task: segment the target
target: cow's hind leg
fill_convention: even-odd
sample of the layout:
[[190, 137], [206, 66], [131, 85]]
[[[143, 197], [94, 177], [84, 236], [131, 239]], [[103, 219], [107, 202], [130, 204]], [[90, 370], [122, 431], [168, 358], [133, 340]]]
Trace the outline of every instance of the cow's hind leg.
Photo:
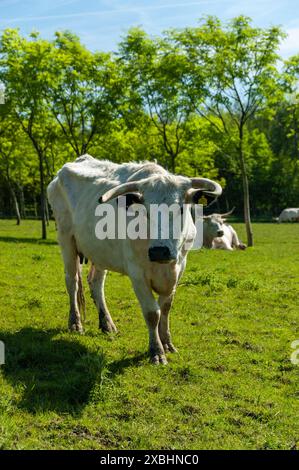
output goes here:
[[89, 272], [88, 277], [88, 281], [90, 289], [91, 295], [97, 308], [99, 315], [99, 326], [103, 332], [111, 333], [109, 332], [117, 332], [117, 330], [107, 307], [105, 299], [104, 291], [104, 287], [107, 271], [103, 270], [98, 270], [92, 265]]
[[80, 299], [83, 294], [80, 283], [81, 281], [80, 264], [75, 241], [72, 237], [60, 234], [59, 233], [59, 239], [64, 262], [66, 287], [69, 295], [70, 306], [69, 323], [69, 330], [74, 331], [83, 332], [80, 314]]
[[172, 342], [169, 324], [169, 314], [173, 299], [173, 294], [169, 296], [159, 296], [159, 302], [161, 314], [160, 318], [159, 327], [159, 335], [165, 352], [177, 352], [177, 351]]

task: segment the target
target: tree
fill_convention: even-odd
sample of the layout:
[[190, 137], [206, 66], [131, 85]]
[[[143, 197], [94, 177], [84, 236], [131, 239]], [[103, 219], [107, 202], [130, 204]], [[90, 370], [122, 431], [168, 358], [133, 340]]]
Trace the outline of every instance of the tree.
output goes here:
[[293, 145], [293, 158], [296, 163], [297, 161], [297, 168], [296, 173], [299, 168], [298, 162], [299, 164], [299, 54], [296, 55], [291, 57], [285, 62], [284, 71], [284, 83], [286, 88], [287, 95], [285, 101], [285, 105], [287, 105], [287, 114], [288, 118], [286, 122], [287, 128], [288, 129], [287, 136], [290, 139], [292, 139]]
[[[253, 27], [249, 18], [241, 16], [224, 25], [216, 18], [210, 17], [198, 27], [173, 32], [172, 36], [174, 41], [182, 47], [190, 63], [190, 71], [182, 79], [187, 85], [186, 90], [190, 95], [197, 113], [206, 118], [219, 133], [224, 134], [232, 142], [239, 165], [242, 179], [244, 212], [248, 246], [253, 246], [253, 235], [251, 223], [250, 200], [247, 164], [249, 156], [246, 152], [244, 145], [248, 125], [258, 113], [269, 109], [272, 104], [277, 100], [281, 91], [279, 80], [280, 76], [276, 66], [278, 59], [277, 51], [283, 34], [278, 26], [265, 29]], [[201, 91], [198, 95], [197, 89], [202, 87], [203, 79], [208, 96], [204, 100]]]
[[34, 163], [32, 160], [32, 152], [29, 141], [22, 131], [21, 127], [15, 118], [14, 113], [11, 113], [10, 104], [7, 100], [0, 108], [0, 170], [3, 181], [10, 194], [12, 200], [18, 226], [21, 222], [21, 218], [25, 216], [25, 210], [23, 198], [23, 186], [29, 182], [29, 173], [33, 171]]
[[17, 30], [7, 29], [2, 33], [0, 51], [1, 56], [0, 63], [1, 68], [0, 79], [4, 84], [6, 96], [11, 103], [15, 119], [30, 140], [37, 155], [39, 164], [41, 209], [42, 231], [42, 238], [46, 240], [46, 221], [47, 217], [46, 204], [44, 164], [46, 152], [53, 138], [53, 120], [45, 105], [44, 91], [50, 84], [52, 80], [51, 62], [52, 46], [48, 41], [40, 39], [38, 33], [32, 33], [29, 40], [20, 36]]
[[111, 123], [118, 113], [118, 103], [123, 91], [120, 82], [116, 65], [112, 60], [109, 53], [93, 53], [80, 43], [80, 39], [69, 31], [56, 33], [56, 37], [53, 43], [53, 52], [49, 58], [53, 78], [44, 91], [49, 108], [57, 121], [67, 141], [77, 156], [84, 154], [90, 149], [99, 135], [107, 134]]
[[179, 79], [187, 65], [186, 58], [174, 44], [166, 38], [150, 38], [141, 28], [132, 28], [121, 43], [118, 54], [130, 89], [130, 94], [128, 98], [128, 109], [135, 114], [135, 122], [144, 117], [143, 112], [146, 112], [157, 131], [157, 135], [161, 140], [167, 157], [163, 164], [174, 172], [176, 171], [176, 160], [182, 149], [182, 142], [186, 128], [186, 124], [192, 109], [191, 103], [186, 94], [182, 92], [182, 85]]
[[7, 114], [3, 112], [3, 108], [7, 106], [5, 104], [1, 105], [0, 122], [0, 168], [3, 179], [4, 178], [13, 201], [14, 208], [18, 226], [21, 222], [21, 217], [18, 200], [16, 195], [14, 179], [12, 174], [16, 166], [19, 162], [15, 160], [15, 155], [14, 151], [16, 147], [17, 133], [18, 135], [19, 128], [13, 120], [8, 118]]

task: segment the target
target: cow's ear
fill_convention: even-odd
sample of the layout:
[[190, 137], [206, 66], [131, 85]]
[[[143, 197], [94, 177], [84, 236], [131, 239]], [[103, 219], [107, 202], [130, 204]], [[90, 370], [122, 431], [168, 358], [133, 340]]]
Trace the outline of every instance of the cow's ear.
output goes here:
[[192, 202], [195, 204], [202, 204], [203, 206], [207, 206], [211, 204], [215, 199], [215, 196], [210, 195], [206, 193], [206, 192], [202, 190], [197, 190], [192, 196]]
[[137, 193], [128, 193], [123, 196], [124, 197], [126, 198], [126, 209], [127, 209], [133, 204], [143, 204], [143, 198], [142, 194], [135, 192]]

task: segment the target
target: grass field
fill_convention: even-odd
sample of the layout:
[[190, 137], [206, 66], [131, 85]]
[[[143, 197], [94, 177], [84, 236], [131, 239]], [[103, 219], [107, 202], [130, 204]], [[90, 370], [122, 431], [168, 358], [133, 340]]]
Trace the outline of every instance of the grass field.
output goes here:
[[[70, 334], [67, 330], [68, 299], [65, 291], [63, 269], [53, 223], [50, 227], [48, 242], [39, 241], [40, 226], [38, 222], [26, 221], [18, 228], [13, 221], [1, 220], [0, 225], [0, 339], [6, 345], [6, 364], [0, 368], [0, 449], [274, 449], [299, 448], [299, 402], [298, 379], [299, 367], [290, 362], [291, 342], [299, 338], [298, 304], [299, 300], [299, 225], [255, 224], [256, 247], [243, 252], [199, 251], [190, 254], [186, 272], [178, 289], [171, 315], [173, 338], [180, 354], [170, 356], [168, 367], [150, 365], [147, 355], [147, 331], [129, 281], [126, 277], [112, 273], [108, 276], [106, 291], [108, 305], [120, 332], [113, 336], [104, 335], [98, 329], [97, 314], [88, 293], [85, 335]], [[235, 224], [239, 234], [245, 239], [243, 226]]]

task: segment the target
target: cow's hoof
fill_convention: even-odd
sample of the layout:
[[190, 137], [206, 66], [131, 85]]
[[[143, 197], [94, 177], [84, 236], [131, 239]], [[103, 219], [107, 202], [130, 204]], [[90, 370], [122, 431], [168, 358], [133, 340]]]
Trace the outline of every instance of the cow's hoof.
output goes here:
[[70, 332], [76, 332], [80, 334], [83, 334], [84, 331], [82, 326], [81, 324], [73, 323], [75, 324], [71, 324], [69, 327]]
[[157, 365], [161, 364], [163, 365], [167, 365], [167, 360], [164, 354], [158, 354], [151, 356], [150, 360], [152, 364]]
[[163, 347], [166, 354], [168, 352], [173, 353], [177, 353], [178, 351], [171, 342], [169, 342], [164, 344], [163, 343]]
[[239, 244], [238, 248], [241, 250], [246, 250], [247, 247], [248, 246], [242, 243], [240, 244]]
[[105, 323], [104, 325], [100, 325], [100, 330], [101, 328], [102, 332], [107, 334], [112, 333], [117, 333], [118, 331], [116, 327], [113, 323]]

